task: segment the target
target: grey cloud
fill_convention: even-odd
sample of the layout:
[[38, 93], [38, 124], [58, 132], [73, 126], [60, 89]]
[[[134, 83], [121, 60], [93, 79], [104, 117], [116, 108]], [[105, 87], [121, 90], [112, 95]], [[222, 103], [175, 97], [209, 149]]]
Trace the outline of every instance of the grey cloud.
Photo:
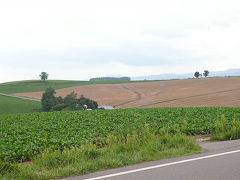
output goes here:
[[129, 42], [127, 43], [119, 43], [118, 48], [109, 49], [87, 48], [73, 48], [62, 51], [20, 51], [16, 53], [4, 54], [6, 55], [0, 54], [0, 59], [4, 60], [6, 66], [13, 68], [18, 68], [22, 67], [27, 68], [44, 68], [48, 66], [55, 66], [60, 68], [70, 67], [76, 65], [80, 66], [87, 65], [98, 66], [98, 65], [116, 61], [121, 62], [128, 65], [141, 66], [168, 65], [176, 64], [189, 63], [193, 61], [197, 61], [201, 60], [201, 62], [205, 61], [207, 57], [200, 56], [198, 53], [193, 50], [189, 50], [185, 49], [169, 47], [163, 43], [149, 43], [145, 42], [139, 43]]

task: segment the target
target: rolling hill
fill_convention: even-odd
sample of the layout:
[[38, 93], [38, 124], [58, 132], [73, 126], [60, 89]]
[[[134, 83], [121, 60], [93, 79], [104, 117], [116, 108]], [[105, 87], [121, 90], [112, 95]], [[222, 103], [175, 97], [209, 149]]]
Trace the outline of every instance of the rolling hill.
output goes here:
[[60, 89], [72, 87], [76, 87], [92, 84], [101, 84], [132, 83], [129, 81], [107, 81], [99, 82], [81, 81], [59, 80], [49, 80], [45, 81], [37, 80], [28, 80], [26, 81], [18, 81], [5, 83], [1, 83], [0, 86], [0, 114], [19, 113], [39, 112], [42, 108], [40, 102], [32, 101], [33, 100], [21, 99], [12, 97], [4, 96], [4, 94], [9, 94], [10, 95], [16, 93], [24, 93], [29, 92], [44, 91], [46, 88], [51, 87], [55, 89]]
[[[79, 96], [83, 94], [85, 96], [95, 100], [101, 105], [110, 105], [116, 108], [134, 108], [157, 107], [211, 107], [215, 106], [228, 107], [240, 107], [240, 77], [223, 77], [219, 78], [213, 78], [191, 79], [178, 80], [137, 82], [117, 84], [100, 84], [70, 87], [56, 90], [58, 96], [64, 96], [74, 90]], [[30, 97], [40, 99], [43, 91], [39, 91], [41, 92], [17, 93], [15, 95]]]

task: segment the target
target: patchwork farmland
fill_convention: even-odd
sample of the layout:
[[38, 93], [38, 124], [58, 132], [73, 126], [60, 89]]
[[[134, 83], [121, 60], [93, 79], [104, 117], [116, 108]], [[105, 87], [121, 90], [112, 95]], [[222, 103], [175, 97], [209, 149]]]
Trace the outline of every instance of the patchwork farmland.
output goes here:
[[[215, 78], [193, 79], [161, 81], [145, 82], [139, 82], [116, 84], [100, 84], [79, 86], [64, 88], [56, 90], [58, 96], [64, 96], [73, 91], [75, 91], [80, 97], [81, 93], [85, 96], [95, 100], [101, 105], [110, 105], [116, 108], [132, 108], [139, 107], [137, 108], [160, 107], [212, 107], [216, 106], [225, 107], [240, 107], [240, 77], [225, 77], [223, 78]], [[37, 92], [15, 93], [15, 95], [40, 99], [42, 95], [43, 91]]]
[[[193, 136], [208, 136], [212, 134], [213, 140], [221, 140], [238, 139], [240, 135], [240, 108], [240, 77], [227, 77], [223, 78], [188, 79], [182, 80], [133, 82], [89, 84], [85, 82], [63, 81], [25, 81], [0, 84], [1, 101], [0, 110], [0, 161], [0, 179], [55, 179], [92, 172], [105, 169], [120, 167], [146, 161], [190, 155], [201, 152], [201, 148]], [[35, 112], [41, 110], [41, 102], [24, 99], [9, 96], [20, 96], [40, 100], [43, 92], [48, 87], [53, 87], [56, 91], [58, 96], [65, 96], [73, 91], [95, 100], [101, 105], [111, 105], [118, 109], [107, 111], [102, 110], [88, 111]], [[176, 107], [178, 108], [152, 108], [150, 107]], [[228, 107], [209, 107], [211, 106], [230, 106]], [[186, 106], [200, 106], [195, 108]]]

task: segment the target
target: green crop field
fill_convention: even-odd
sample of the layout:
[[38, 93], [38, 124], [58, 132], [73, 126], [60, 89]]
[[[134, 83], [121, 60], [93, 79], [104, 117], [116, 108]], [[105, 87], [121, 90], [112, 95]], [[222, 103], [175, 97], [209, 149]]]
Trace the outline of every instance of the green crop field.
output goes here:
[[0, 93], [12, 94], [13, 93], [31, 92], [44, 91], [46, 88], [51, 87], [55, 89], [60, 89], [70, 87], [86, 85], [97, 84], [112, 84], [129, 83], [136, 82], [134, 81], [95, 81], [97, 82], [89, 81], [82, 81], [54, 80], [40, 81], [42, 80], [30, 80], [26, 81], [20, 81], [5, 83], [1, 83], [0, 86]]
[[15, 98], [3, 96], [0, 95], [0, 114], [20, 113], [24, 113], [37, 112], [41, 111], [41, 104], [42, 103], [38, 102], [27, 100]]
[[108, 111], [104, 110], [88, 111], [62, 112], [39, 113], [8, 115], [0, 115], [0, 160], [13, 161], [24, 161], [30, 159], [48, 148], [55, 149], [60, 149], [69, 148], [73, 146], [78, 146], [85, 140], [93, 141], [101, 137], [103, 138], [112, 133], [127, 133], [147, 124], [149, 127], [150, 131], [155, 132], [166, 130], [173, 133], [179, 126], [185, 134], [205, 134], [213, 132], [215, 126], [215, 122], [219, 116], [224, 115], [230, 123], [233, 119], [240, 120], [240, 108], [158, 108], [154, 109], [130, 109], [112, 110]]

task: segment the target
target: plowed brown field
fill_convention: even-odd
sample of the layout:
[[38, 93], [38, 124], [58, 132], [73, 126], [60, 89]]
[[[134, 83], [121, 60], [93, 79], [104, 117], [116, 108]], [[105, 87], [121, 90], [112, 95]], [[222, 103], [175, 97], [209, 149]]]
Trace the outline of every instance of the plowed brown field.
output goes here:
[[[56, 90], [58, 96], [64, 96], [72, 91], [77, 92], [79, 96], [82, 94], [86, 97], [96, 100], [101, 105], [108, 105], [113, 106], [116, 108], [141, 107], [176, 107], [209, 106], [240, 107], [240, 77], [226, 77], [222, 78], [212, 78], [177, 80], [146, 82], [142, 82], [123, 84], [108, 84], [104, 85], [100, 84], [96, 85], [90, 85], [67, 88]], [[43, 92], [33, 92], [29, 93], [18, 93], [14, 95], [40, 99]]]

